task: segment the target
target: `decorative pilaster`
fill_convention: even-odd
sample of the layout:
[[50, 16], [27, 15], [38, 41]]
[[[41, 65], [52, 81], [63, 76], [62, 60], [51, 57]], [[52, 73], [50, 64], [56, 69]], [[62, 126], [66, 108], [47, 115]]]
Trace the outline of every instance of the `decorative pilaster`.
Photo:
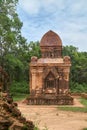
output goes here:
[[69, 89], [69, 68], [66, 68], [64, 71], [64, 87], [65, 91], [67, 91], [68, 93]]
[[31, 89], [34, 90], [35, 90], [36, 86], [36, 70], [32, 70], [31, 72], [32, 80], [31, 84], [32, 82], [31, 86]]
[[43, 68], [39, 68], [38, 73], [39, 74], [38, 81], [38, 86], [41, 90], [42, 89], [43, 83]]

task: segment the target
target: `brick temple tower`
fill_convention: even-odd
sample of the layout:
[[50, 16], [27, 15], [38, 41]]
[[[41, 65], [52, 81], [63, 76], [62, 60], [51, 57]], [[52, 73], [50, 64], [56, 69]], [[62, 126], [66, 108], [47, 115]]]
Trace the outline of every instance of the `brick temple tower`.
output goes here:
[[66, 56], [62, 57], [62, 42], [60, 38], [56, 33], [52, 31], [48, 31], [42, 38], [40, 42], [40, 47], [42, 56], [43, 57], [39, 59], [35, 56], [34, 55], [31, 59], [30, 68], [30, 96], [28, 99], [28, 103], [31, 104], [67, 104], [73, 104], [73, 99], [69, 94], [69, 75], [70, 71], [71, 61], [69, 56]]

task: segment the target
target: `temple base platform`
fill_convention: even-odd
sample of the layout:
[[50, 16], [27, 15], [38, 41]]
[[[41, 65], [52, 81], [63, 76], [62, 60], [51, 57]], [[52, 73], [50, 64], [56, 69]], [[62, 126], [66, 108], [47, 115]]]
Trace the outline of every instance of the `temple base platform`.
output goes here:
[[27, 99], [27, 104], [30, 105], [73, 105], [73, 98], [69, 95], [56, 95], [56, 96], [49, 94], [45, 95], [37, 96], [30, 95]]

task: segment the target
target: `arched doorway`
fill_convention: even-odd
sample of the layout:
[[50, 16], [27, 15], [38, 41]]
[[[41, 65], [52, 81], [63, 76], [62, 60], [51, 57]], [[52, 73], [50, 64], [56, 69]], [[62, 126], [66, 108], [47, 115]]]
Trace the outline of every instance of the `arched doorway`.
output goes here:
[[44, 90], [51, 90], [53, 94], [54, 93], [57, 93], [58, 95], [59, 91], [59, 81], [57, 77], [55, 77], [55, 75], [50, 71], [44, 80]]
[[44, 82], [45, 87], [44, 85], [45, 90], [47, 88], [54, 88], [55, 86], [55, 78], [53, 74], [51, 73], [53, 72], [49, 72], [49, 73], [45, 79], [45, 84]]

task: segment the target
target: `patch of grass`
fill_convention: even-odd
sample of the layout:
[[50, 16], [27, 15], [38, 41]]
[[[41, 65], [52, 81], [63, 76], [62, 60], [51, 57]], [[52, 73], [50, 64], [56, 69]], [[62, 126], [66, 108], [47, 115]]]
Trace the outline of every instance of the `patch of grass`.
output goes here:
[[48, 129], [45, 125], [45, 128], [42, 130], [48, 130]]
[[[34, 130], [41, 130], [37, 127], [35, 127]], [[43, 130], [48, 130], [48, 128], [44, 128]]]
[[23, 130], [28, 130], [29, 129], [25, 124], [22, 129]]
[[28, 96], [30, 95], [26, 94], [17, 93], [12, 96], [14, 101], [20, 101], [24, 99]]
[[80, 101], [86, 108], [87, 106], [87, 99], [81, 98]]
[[[40, 130], [37, 125], [36, 127], [35, 125], [34, 130]], [[45, 126], [42, 130], [47, 130], [49, 129]]]
[[82, 130], [87, 130], [87, 128], [83, 128]]
[[67, 111], [78, 112], [82, 112], [87, 113], [87, 108], [85, 107], [58, 107], [59, 110]]
[[60, 110], [67, 111], [78, 112], [82, 112], [87, 113], [87, 99], [81, 98], [80, 101], [84, 106], [85, 107], [77, 107], [65, 106], [59, 106], [58, 109]]
[[34, 130], [39, 130], [39, 128], [35, 126]]

